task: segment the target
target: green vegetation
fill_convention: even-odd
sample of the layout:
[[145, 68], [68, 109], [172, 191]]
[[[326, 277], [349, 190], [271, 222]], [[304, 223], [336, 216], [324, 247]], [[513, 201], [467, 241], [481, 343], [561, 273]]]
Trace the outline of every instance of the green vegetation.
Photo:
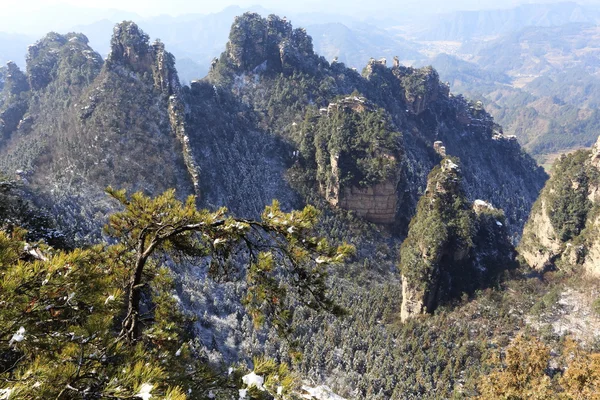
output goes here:
[[316, 171], [316, 181], [325, 183], [337, 178], [341, 187], [357, 186], [364, 187], [384, 181], [397, 173], [399, 161], [401, 135], [393, 129], [392, 125], [383, 110], [373, 110], [364, 98], [355, 97], [340, 100], [332, 104], [327, 114], [314, 118], [310, 117], [312, 110], [309, 111], [300, 132], [303, 139], [301, 153], [306, 167]]
[[[10, 146], [2, 149], [1, 167], [11, 173], [23, 165], [26, 188], [41, 191], [30, 196], [49, 209], [62, 226], [72, 227], [77, 248], [33, 242], [33, 228], [10, 217], [0, 241], [8, 249], [0, 254], [0, 319], [8, 322], [0, 334], [0, 399], [9, 392], [16, 398], [134, 398], [238, 398], [242, 388], [252, 399], [282, 398], [298, 390], [296, 378], [330, 385], [341, 396], [360, 399], [467, 398], [476, 396], [489, 355], [504, 347], [528, 323], [529, 311], [547, 291], [546, 283], [519, 272], [495, 273], [513, 266], [506, 225], [516, 232], [544, 177], [513, 141], [490, 139], [496, 127], [481, 105], [448, 95], [432, 69], [390, 68], [375, 63], [363, 77], [339, 63], [330, 64], [313, 53], [309, 36], [280, 18], [246, 15], [236, 20], [230, 43], [207, 79], [179, 89], [173, 57], [130, 22], [118, 25], [108, 61], [101, 66], [81, 36], [51, 36], [34, 47], [30, 78], [38, 79], [27, 95], [28, 114]], [[445, 187], [446, 192], [425, 191], [403, 251], [416, 260], [419, 243], [429, 244], [439, 258], [442, 303], [430, 317], [401, 324], [399, 317], [402, 290], [397, 262], [400, 243], [432, 167], [440, 161], [431, 142], [442, 139], [450, 154], [459, 153], [465, 164], [465, 186], [456, 172], [443, 177], [439, 166], [432, 174], [432, 187]], [[399, 222], [390, 231], [330, 205], [314, 188], [314, 180], [332, 180], [336, 162], [341, 185], [365, 186], [397, 177]], [[193, 191], [183, 154], [198, 163], [202, 211], [191, 198], [182, 202], [169, 187], [184, 197]], [[255, 373], [264, 377], [266, 391], [241, 385], [241, 371], [251, 365]], [[505, 205], [511, 219], [494, 209], [473, 210], [469, 199], [481, 197]], [[109, 184], [143, 195], [111, 190], [109, 201], [101, 190]], [[318, 222], [315, 208], [286, 212], [305, 203], [324, 209]], [[215, 205], [225, 204], [243, 218], [235, 218]], [[545, 327], [544, 339], [554, 345], [556, 336]], [[102, 237], [97, 224], [109, 220]], [[432, 264], [411, 271], [423, 275]], [[18, 224], [32, 230], [26, 238]], [[283, 177], [287, 171], [296, 193]], [[9, 191], [10, 203], [20, 196]], [[330, 268], [345, 259], [344, 268]], [[240, 366], [228, 376], [227, 368]]]
[[[461, 187], [461, 180], [458, 169], [444, 167], [455, 163], [451, 159], [445, 158], [441, 165], [434, 168], [428, 178], [428, 193], [420, 199], [415, 217], [411, 221], [407, 238], [403, 242], [400, 252], [400, 259], [401, 271], [407, 281], [426, 287], [437, 287], [441, 270], [450, 273], [461, 269], [465, 256], [454, 259], [454, 254], [467, 254], [473, 245], [472, 237], [475, 231], [474, 214]], [[425, 253], [420, 249], [426, 249]]]
[[[513, 256], [513, 248], [508, 239], [508, 234], [504, 226], [505, 221], [503, 212], [480, 200], [476, 201], [474, 206], [467, 200], [461, 185], [462, 181], [458, 165], [451, 158], [446, 158], [429, 174], [427, 192], [418, 203], [416, 216], [412, 219], [407, 237], [402, 244], [400, 250], [400, 265], [403, 281], [403, 293], [408, 296], [403, 303], [402, 319], [405, 319], [425, 311], [431, 314], [440, 304], [459, 297], [463, 293], [472, 294], [476, 290], [494, 283], [500, 271], [514, 267]], [[415, 309], [410, 305], [414, 302], [421, 303], [422, 307]]]
[[581, 150], [565, 157], [561, 157], [553, 166], [553, 173], [548, 183], [552, 189], [547, 192], [547, 205], [551, 222], [561, 241], [565, 242], [579, 235], [585, 225], [592, 204], [588, 198], [588, 183], [593, 180], [591, 169], [587, 167], [586, 162], [590, 156], [590, 152]]
[[[103, 244], [66, 251], [49, 248], [42, 243], [33, 246], [24, 243], [24, 231], [17, 228], [10, 233], [0, 232], [0, 324], [2, 328], [0, 335], [0, 394], [10, 398], [130, 398], [146, 394], [167, 399], [204, 398], [212, 391], [219, 393], [232, 385], [210, 370], [195, 351], [190, 332], [190, 316], [183, 313], [175, 296], [172, 274], [163, 262], [165, 256], [211, 257], [210, 276], [231, 276], [232, 259], [244, 254], [248, 264], [246, 305], [257, 324], [268, 320], [282, 332], [287, 332], [292, 320], [286, 305], [292, 300], [315, 310], [339, 311], [326, 292], [326, 266], [342, 262], [352, 251], [350, 246], [331, 247], [326, 241], [312, 234], [319, 213], [311, 207], [289, 213], [282, 212], [276, 203], [266, 208], [261, 221], [232, 218], [223, 208], [213, 212], [195, 209], [193, 196], [183, 203], [175, 199], [173, 190], [153, 199], [138, 193], [128, 197], [124, 191], [108, 191], [125, 209], [111, 217], [104, 231], [114, 239], [114, 244]], [[275, 384], [291, 383], [285, 367], [262, 361], [257, 366], [262, 373], [272, 373], [270, 388]]]

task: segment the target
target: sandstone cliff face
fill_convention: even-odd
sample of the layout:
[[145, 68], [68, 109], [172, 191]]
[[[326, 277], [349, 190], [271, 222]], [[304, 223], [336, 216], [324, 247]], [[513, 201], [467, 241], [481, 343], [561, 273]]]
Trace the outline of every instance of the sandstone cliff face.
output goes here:
[[600, 277], [600, 196], [600, 139], [591, 150], [576, 152], [562, 157], [554, 164], [553, 173], [533, 208], [530, 218], [525, 227], [522, 241], [519, 247], [519, 252], [531, 268], [542, 271], [547, 268], [579, 269]]
[[390, 224], [395, 221], [396, 211], [398, 205], [397, 186], [398, 181], [388, 180], [363, 189], [356, 187], [344, 188], [338, 199], [337, 205], [344, 209], [354, 211], [358, 216], [362, 217], [371, 222], [382, 224]]
[[[542, 200], [532, 211], [532, 214], [526, 228], [527, 235], [523, 239], [523, 243], [522, 247], [527, 247], [531, 246], [538, 251], [524, 251], [522, 254], [528, 264], [533, 268], [538, 270], [542, 270], [546, 267], [551, 265], [555, 256], [560, 252], [561, 244], [556, 232], [550, 221], [548, 207], [545, 201]], [[534, 226], [537, 228], [534, 231], [528, 226]]]
[[417, 212], [410, 225], [408, 235], [400, 249], [400, 267], [402, 275], [402, 296], [401, 317], [403, 321], [420, 314], [431, 313], [442, 303], [465, 292], [470, 293], [489, 284], [500, 271], [511, 267], [514, 256], [506, 228], [503, 212], [494, 208], [490, 203], [478, 199], [472, 204], [467, 200], [462, 186], [460, 168], [452, 159], [446, 158], [430, 173], [426, 192], [419, 201]]
[[[320, 112], [320, 120], [316, 125], [315, 153], [317, 161], [317, 173], [320, 191], [331, 205], [355, 212], [360, 217], [377, 224], [391, 224], [395, 222], [398, 199], [397, 188], [400, 178], [400, 155], [395, 142], [399, 137], [393, 130], [393, 126], [382, 119], [375, 106], [364, 98], [356, 96], [348, 96], [330, 104]], [[304, 129], [314, 129], [314, 126], [305, 126]], [[375, 120], [378, 126], [372, 125]]]

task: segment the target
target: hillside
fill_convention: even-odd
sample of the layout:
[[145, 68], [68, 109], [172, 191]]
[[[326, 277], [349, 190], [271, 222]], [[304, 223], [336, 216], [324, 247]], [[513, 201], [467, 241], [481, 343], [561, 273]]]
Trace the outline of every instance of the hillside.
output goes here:
[[[434, 149], [434, 142], [442, 141], [446, 154], [459, 157], [465, 165], [465, 178], [468, 197], [486, 199], [504, 209], [511, 231], [517, 232], [527, 212], [527, 203], [535, 198], [544, 174], [516, 143], [503, 136], [500, 128], [480, 105], [469, 102], [461, 96], [453, 96], [431, 68], [416, 69], [402, 66], [395, 60], [391, 68], [386, 66], [386, 60], [371, 60], [361, 75], [339, 63], [329, 63], [314, 53], [311, 40], [302, 29], [293, 29], [290, 23], [273, 16], [264, 19], [255, 14], [246, 14], [236, 20], [227, 48], [207, 78], [218, 86], [226, 87], [256, 111], [260, 119], [260, 124], [300, 148], [300, 165], [311, 167], [309, 160], [320, 150], [302, 147], [306, 119], [311, 120], [311, 116], [328, 115], [338, 102], [359, 103], [362, 95], [377, 108], [381, 108], [400, 135], [397, 142], [402, 156], [397, 186], [398, 203], [402, 204], [393, 222], [400, 232], [405, 232], [419, 196], [425, 186], [427, 173], [438, 161], [440, 156]], [[519, 194], [514, 193], [515, 179], [527, 181]], [[328, 167], [317, 161], [312, 167], [317, 170]], [[483, 155], [476, 148], [487, 148], [487, 154]], [[343, 140], [343, 130], [340, 138], [332, 137], [335, 141]], [[256, 38], [267, 37], [261, 42]], [[495, 165], [504, 165], [501, 170]]]
[[443, 79], [449, 81], [452, 88], [482, 101], [487, 109], [504, 128], [506, 134], [515, 135], [523, 147], [548, 169], [555, 158], [562, 153], [591, 146], [597, 137], [597, 116], [595, 111], [598, 100], [597, 85], [597, 29], [595, 25], [574, 23], [552, 27], [529, 27], [487, 42], [474, 41], [463, 44], [454, 55], [439, 55], [428, 61], [438, 68]]
[[600, 186], [600, 139], [591, 150], [581, 150], [560, 158], [554, 166], [554, 172], [535, 204], [529, 221], [525, 228], [522, 242], [520, 246], [520, 252], [531, 267], [538, 270], [557, 268], [570, 270], [581, 269], [594, 276], [598, 276], [600, 264], [598, 242], [598, 206]]
[[[240, 372], [228, 374], [229, 367], [264, 375], [255, 356], [267, 356], [290, 367], [308, 389], [325, 384], [347, 399], [473, 398], [487, 390], [488, 373], [504, 371], [495, 361], [524, 329], [556, 351], [537, 349], [561, 371], [536, 370], [542, 380], [553, 372], [552, 390], [563, 393], [567, 384], [560, 380], [569, 363], [562, 330], [573, 299], [586, 298], [578, 312], [597, 323], [591, 304], [598, 294], [592, 281], [578, 286], [577, 278], [516, 267], [513, 250], [547, 176], [512, 136], [507, 136], [480, 102], [452, 93], [432, 67], [415, 68], [402, 65], [399, 59], [370, 60], [361, 72], [318, 55], [308, 32], [279, 17], [248, 13], [234, 18], [227, 44], [206, 78], [180, 85], [175, 58], [161, 41], [152, 41], [135, 23], [126, 21], [115, 26], [108, 56], [104, 61], [82, 34], [49, 34], [30, 48], [25, 72], [11, 64], [4, 69], [0, 107], [3, 122], [0, 146], [0, 168], [24, 187], [33, 206], [47, 210], [79, 249], [74, 253], [55, 251], [48, 263], [69, 263], [76, 254], [87, 254], [99, 263], [78, 259], [84, 269], [132, 261], [118, 256], [122, 245], [135, 252], [131, 236], [145, 230], [127, 224], [148, 223], [157, 235], [187, 221], [201, 234], [166, 242], [151, 261], [145, 304], [149, 311], [164, 313], [145, 338], [159, 351], [148, 356], [171, 360], [161, 365], [172, 374], [180, 354], [200, 371], [191, 398], [210, 397], [202, 365], [216, 368], [220, 390], [247, 390], [250, 398], [274, 397], [243, 384]], [[101, 274], [93, 276], [97, 293], [89, 300], [103, 317], [128, 314], [111, 301]], [[324, 290], [343, 316], [325, 312], [299, 296], [311, 292], [301, 284], [305, 278]], [[290, 310], [280, 316], [292, 329], [282, 332], [281, 320], [260, 327], [251, 320], [270, 307]], [[402, 308], [413, 287], [424, 288], [431, 296], [420, 296], [420, 309], [403, 319]], [[269, 234], [292, 262], [284, 265], [258, 254], [273, 247]], [[254, 224], [249, 217], [263, 222], [265, 229], [252, 236], [257, 252], [244, 252], [246, 234]], [[305, 271], [292, 261], [306, 257], [304, 246], [320, 252]], [[10, 264], [43, 267], [45, 260], [20, 260], [6, 251]], [[117, 268], [115, 280], [131, 291], [138, 286]], [[167, 330], [189, 338], [189, 348], [175, 346]], [[471, 64], [456, 62], [465, 74], [489, 78]], [[96, 314], [84, 306], [72, 314], [86, 323]], [[592, 351], [593, 327], [583, 332], [582, 349]], [[142, 393], [142, 382], [126, 379], [126, 393]], [[21, 238], [0, 236], [5, 246], [24, 248]], [[103, 192], [107, 185], [145, 193], [130, 197], [118, 191]], [[335, 248], [345, 243], [346, 261], [338, 266]], [[79, 300], [81, 275], [76, 275], [73, 292]], [[160, 294], [161, 302], [155, 311], [149, 297]], [[502, 83], [507, 76], [490, 72], [491, 79]], [[180, 319], [170, 311], [181, 311], [194, 320]], [[125, 353], [122, 360], [139, 360], [140, 355]], [[71, 286], [69, 274], [54, 277]], [[26, 329], [39, 329], [30, 315]], [[122, 374], [108, 364], [106, 374]], [[103, 336], [113, 334], [103, 321]], [[330, 305], [318, 290], [316, 299]], [[197, 198], [177, 203], [191, 193]], [[108, 229], [100, 231], [112, 213]]]

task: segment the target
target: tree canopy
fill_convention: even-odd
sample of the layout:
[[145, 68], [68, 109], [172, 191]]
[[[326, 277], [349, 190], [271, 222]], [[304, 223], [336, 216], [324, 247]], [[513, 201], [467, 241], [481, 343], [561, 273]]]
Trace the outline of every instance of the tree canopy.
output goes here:
[[[193, 196], [181, 203], [172, 189], [155, 198], [139, 193], [131, 195], [109, 188], [108, 193], [122, 204], [124, 209], [110, 217], [104, 231], [111, 238], [109, 242], [69, 251], [51, 248], [42, 243], [30, 244], [25, 241], [25, 231], [18, 228], [9, 233], [0, 230], [0, 398], [83, 398], [98, 399], [163, 398], [167, 399], [204, 398], [221, 390], [235, 390], [235, 385], [218, 376], [195, 354], [189, 317], [181, 309], [174, 295], [174, 279], [167, 265], [185, 256], [196, 262], [209, 264], [209, 277], [229, 279], [244, 278], [247, 283], [246, 306], [256, 323], [271, 322], [285, 334], [291, 321], [291, 313], [285, 306], [298, 301], [315, 309], [341, 312], [327, 295], [326, 278], [328, 265], [341, 262], [354, 251], [350, 245], [332, 246], [312, 232], [319, 216], [317, 210], [309, 205], [301, 211], [283, 212], [277, 202], [266, 208], [260, 221], [234, 218], [223, 208], [215, 211], [197, 210]], [[272, 388], [280, 380], [288, 379], [284, 373], [277, 373], [269, 380]], [[267, 370], [280, 371], [277, 367], [267, 363]]]

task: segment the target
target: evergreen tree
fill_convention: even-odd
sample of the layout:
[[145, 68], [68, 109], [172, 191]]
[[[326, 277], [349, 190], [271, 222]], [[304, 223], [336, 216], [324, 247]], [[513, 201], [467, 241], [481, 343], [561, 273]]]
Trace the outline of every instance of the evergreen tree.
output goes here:
[[[266, 208], [261, 221], [232, 218], [223, 208], [216, 211], [197, 210], [193, 196], [185, 202], [177, 201], [174, 191], [168, 191], [154, 199], [137, 192], [128, 198], [125, 192], [108, 189], [109, 194], [122, 203], [124, 210], [111, 216], [104, 231], [115, 239], [113, 243], [66, 251], [49, 248], [41, 243], [34, 246], [25, 242], [25, 231], [15, 228], [12, 233], [0, 233], [0, 396], [7, 399], [28, 398], [105, 398], [116, 399], [157, 397], [168, 399], [201, 398], [236, 389], [239, 380], [234, 383], [214, 374], [195, 353], [186, 321], [174, 297], [173, 279], [169, 269], [160, 262], [168, 256], [186, 255], [211, 259], [212, 276], [233, 277], [232, 269], [242, 261], [247, 265], [246, 278], [248, 289], [245, 303], [257, 324], [269, 320], [285, 334], [291, 321], [291, 313], [283, 306], [298, 301], [314, 309], [340, 311], [327, 295], [325, 282], [327, 265], [343, 261], [353, 250], [349, 245], [334, 247], [312, 234], [319, 213], [310, 205], [303, 210], [283, 213], [276, 202]], [[268, 363], [264, 371], [278, 371], [280, 378], [268, 378], [267, 382], [285, 379], [284, 371]]]

